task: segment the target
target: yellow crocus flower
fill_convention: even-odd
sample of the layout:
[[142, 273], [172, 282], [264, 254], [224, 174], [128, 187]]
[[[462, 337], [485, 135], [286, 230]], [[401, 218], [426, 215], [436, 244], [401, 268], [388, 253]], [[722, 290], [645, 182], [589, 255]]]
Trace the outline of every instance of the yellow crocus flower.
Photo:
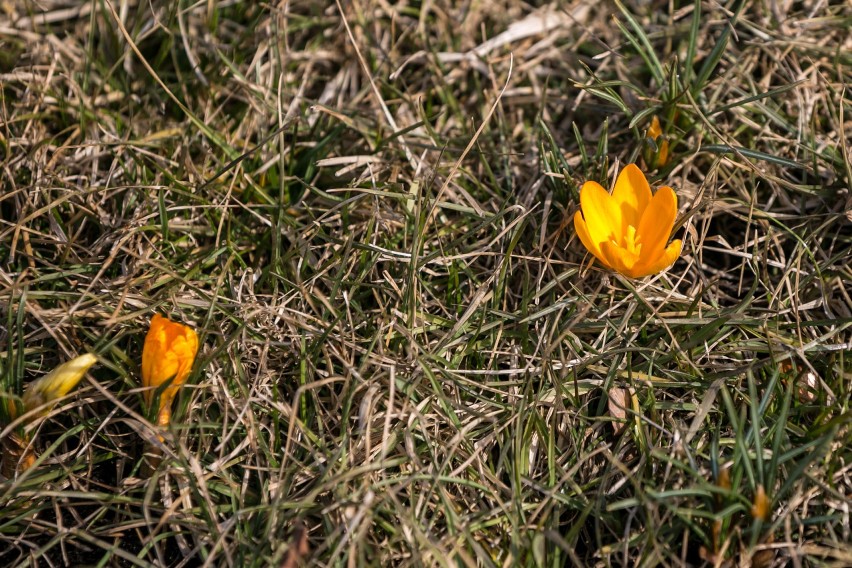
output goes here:
[[611, 196], [600, 184], [588, 180], [582, 187], [580, 193], [581, 210], [575, 214], [574, 221], [576, 231], [582, 243], [603, 265], [631, 278], [639, 278], [660, 272], [673, 264], [681, 254], [682, 240], [674, 240], [667, 246], [677, 213], [677, 196], [670, 187], [663, 186], [652, 196], [650, 187], [645, 176], [635, 164], [629, 164], [620, 172]]
[[[95, 355], [87, 353], [60, 365], [42, 377], [28, 385], [21, 400], [23, 412], [26, 413], [35, 409], [40, 409], [36, 414], [27, 416], [27, 422], [42, 416], [48, 412], [51, 404], [68, 394], [81, 380], [85, 374], [98, 360]], [[17, 472], [22, 472], [32, 467], [36, 460], [36, 455], [30, 444], [29, 434], [20, 434], [13, 432], [3, 440], [3, 454], [0, 460], [0, 472], [9, 479]], [[14, 420], [19, 417], [19, 406], [10, 397], [6, 402], [9, 419]]]
[[189, 376], [198, 348], [198, 337], [191, 327], [172, 321], [156, 313], [151, 321], [149, 330], [145, 340], [142, 356], [142, 372], [143, 386], [147, 387], [144, 393], [146, 403], [150, 407], [155, 394], [159, 388], [169, 381], [172, 382], [160, 392], [156, 424], [166, 427], [170, 422], [172, 402], [179, 388]]
[[[25, 411], [29, 411], [60, 399], [73, 389], [80, 381], [88, 370], [97, 362], [97, 356], [87, 353], [58, 366], [47, 374], [27, 386], [22, 399]], [[46, 407], [42, 409], [41, 414], [44, 414], [50, 409]]]

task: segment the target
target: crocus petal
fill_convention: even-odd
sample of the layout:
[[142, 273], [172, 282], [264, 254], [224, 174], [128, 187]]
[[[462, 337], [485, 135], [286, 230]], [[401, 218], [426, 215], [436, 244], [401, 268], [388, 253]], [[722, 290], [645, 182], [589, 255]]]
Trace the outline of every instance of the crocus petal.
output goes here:
[[603, 264], [608, 268], [612, 268], [605, 259], [601, 251], [599, 244], [594, 242], [590, 235], [585, 221], [580, 211], [576, 211], [574, 218], [574, 224], [576, 233], [587, 250], [592, 254]]
[[650, 187], [645, 176], [635, 164], [629, 164], [621, 170], [616, 182], [612, 197], [621, 213], [622, 219], [621, 233], [626, 232], [627, 226], [631, 225], [638, 228], [641, 217], [652, 198]]
[[651, 139], [656, 140], [662, 133], [662, 131], [658, 116], [655, 115], [652, 119], [651, 124], [648, 129], [647, 134]]
[[632, 265], [635, 259], [629, 258], [627, 251], [611, 242], [606, 242], [601, 244], [601, 249], [604, 256], [607, 260], [612, 269], [622, 274], [632, 277]]
[[198, 340], [195, 331], [189, 327], [169, 320], [156, 313], [152, 318], [149, 331], [146, 337], [142, 355], [142, 372], [143, 386], [148, 387], [144, 394], [146, 403], [150, 404], [158, 387], [171, 380], [171, 384], [160, 394], [160, 409], [166, 404], [170, 405], [178, 389], [188, 378], [198, 349]]
[[659, 150], [657, 160], [657, 167], [661, 167], [667, 164], [668, 160], [668, 153], [669, 145], [668, 141], [664, 140], [659, 144]]
[[638, 228], [638, 234], [642, 244], [642, 256], [645, 261], [652, 262], [661, 255], [667, 241], [671, 234], [677, 212], [677, 196], [670, 187], [664, 186], [655, 193], [644, 212]]
[[630, 276], [634, 278], [639, 278], [650, 275], [655, 274], [664, 270], [671, 266], [677, 260], [680, 255], [682, 247], [682, 241], [678, 239], [671, 242], [665, 249], [662, 255], [649, 263], [644, 262], [634, 267], [635, 274]]
[[600, 185], [593, 181], [587, 181], [582, 187], [580, 193], [581, 208], [591, 242], [598, 244], [608, 242], [613, 238], [617, 240], [621, 239], [621, 212], [611, 195]]
[[44, 376], [28, 386], [22, 398], [24, 409], [28, 411], [47, 403], [55, 401], [64, 396], [78, 384], [90, 367], [97, 363], [97, 356], [87, 353], [60, 365]]

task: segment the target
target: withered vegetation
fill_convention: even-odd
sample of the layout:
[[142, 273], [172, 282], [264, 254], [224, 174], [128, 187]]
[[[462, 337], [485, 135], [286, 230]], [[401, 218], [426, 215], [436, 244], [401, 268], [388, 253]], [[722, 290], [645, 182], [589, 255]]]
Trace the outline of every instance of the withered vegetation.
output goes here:
[[[28, 434], [36, 464], [0, 480], [0, 563], [4, 566], [545, 566], [849, 565], [850, 464], [852, 141], [852, 9], [847, 1], [556, 2], [539, 7], [515, 0], [493, 2], [58, 0], [6, 0], [0, 4], [0, 368], [5, 401], [20, 395], [22, 386], [74, 355], [92, 350], [101, 364], [43, 420], [3, 425], [0, 440]], [[579, 186], [590, 178], [608, 186], [622, 164], [634, 162], [678, 194], [683, 255], [668, 272], [635, 282], [592, 265], [572, 227]], [[140, 393], [140, 354], [149, 319], [156, 312], [197, 327], [202, 344], [194, 372], [180, 394], [156, 470], [144, 468], [144, 446], [158, 441]], [[663, 138], [645, 136], [656, 115]]]

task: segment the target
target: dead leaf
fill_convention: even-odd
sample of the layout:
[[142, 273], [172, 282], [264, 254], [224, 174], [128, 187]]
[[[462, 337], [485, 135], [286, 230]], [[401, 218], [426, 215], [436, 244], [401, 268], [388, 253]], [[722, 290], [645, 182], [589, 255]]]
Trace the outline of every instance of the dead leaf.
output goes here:
[[[791, 362], [787, 361], [780, 364], [780, 371], [789, 377], [794, 372], [796, 373], [794, 385], [796, 389], [796, 396], [799, 401], [803, 403], [812, 403], [816, 401], [818, 397], [819, 385], [819, 377], [813, 370], [798, 363], [794, 367]], [[791, 379], [787, 378], [785, 383]]]
[[625, 388], [610, 388], [608, 398], [608, 408], [610, 416], [614, 419], [611, 423], [615, 434], [619, 435], [626, 426], [627, 409], [631, 407], [631, 389]]
[[[771, 535], [764, 539], [764, 545], [759, 545], [752, 555], [751, 562], [752, 568], [767, 568], [773, 565], [773, 562], [777, 555], [777, 549], [770, 546], [775, 541]], [[766, 546], [765, 548], [761, 548], [761, 546]]]
[[800, 402], [807, 403], [811, 403], [817, 401], [818, 385], [819, 383], [817, 374], [808, 369], [804, 369], [797, 377], [797, 396]]
[[310, 550], [308, 539], [308, 533], [304, 526], [298, 525], [296, 528], [288, 550], [281, 568], [297, 568], [303, 565], [304, 561]]

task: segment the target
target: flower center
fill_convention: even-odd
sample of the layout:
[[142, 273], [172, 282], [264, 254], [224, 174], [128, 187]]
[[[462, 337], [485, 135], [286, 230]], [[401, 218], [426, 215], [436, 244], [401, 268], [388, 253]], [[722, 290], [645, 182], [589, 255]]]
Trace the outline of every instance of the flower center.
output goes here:
[[617, 242], [615, 238], [611, 238], [611, 244], [621, 251], [619, 255], [622, 261], [626, 267], [632, 267], [639, 261], [642, 243], [640, 242], [641, 238], [636, 233], [636, 229], [633, 225], [629, 225], [625, 234], [621, 235], [621, 242]]
[[634, 255], [639, 256], [641, 248], [640, 238], [636, 235], [636, 228], [632, 225], [628, 225], [627, 232], [623, 239], [622, 247], [631, 254]]

